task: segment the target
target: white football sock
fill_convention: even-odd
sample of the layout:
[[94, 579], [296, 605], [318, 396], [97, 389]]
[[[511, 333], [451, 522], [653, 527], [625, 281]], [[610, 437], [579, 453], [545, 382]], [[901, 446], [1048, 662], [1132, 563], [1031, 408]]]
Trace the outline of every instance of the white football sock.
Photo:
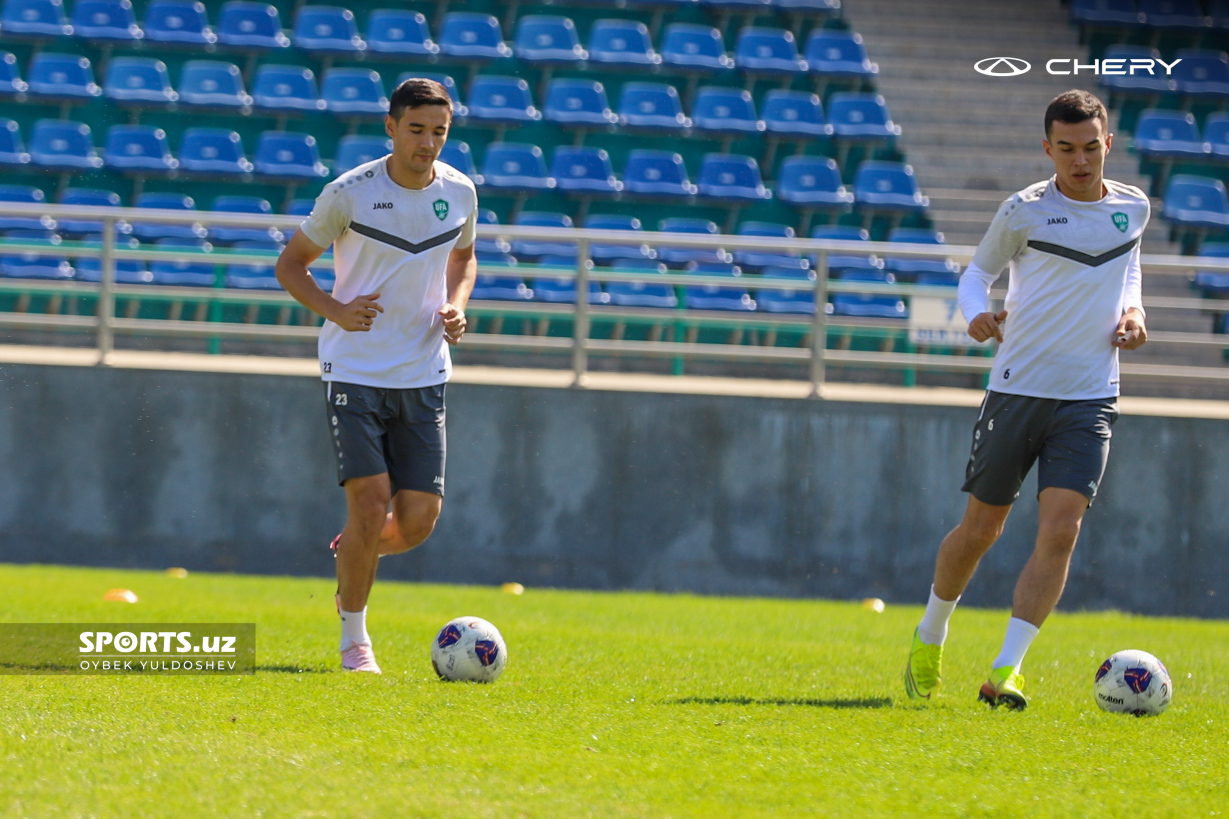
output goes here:
[[1013, 617], [1009, 620], [1002, 648], [992, 667], [994, 669], [1009, 665], [1015, 668], [1018, 674], [1025, 655], [1034, 639], [1039, 632], [1039, 628], [1024, 620]]
[[959, 601], [959, 595], [955, 600], [949, 601], [942, 600], [936, 595], [932, 584], [927, 606], [918, 628], [918, 635], [922, 642], [931, 645], [942, 645], [945, 641], [948, 631], [948, 622]]
[[360, 612], [347, 612], [343, 610], [339, 610], [342, 623], [342, 632], [340, 648], [343, 652], [355, 645], [366, 644], [370, 645], [371, 641], [366, 628], [367, 606]]

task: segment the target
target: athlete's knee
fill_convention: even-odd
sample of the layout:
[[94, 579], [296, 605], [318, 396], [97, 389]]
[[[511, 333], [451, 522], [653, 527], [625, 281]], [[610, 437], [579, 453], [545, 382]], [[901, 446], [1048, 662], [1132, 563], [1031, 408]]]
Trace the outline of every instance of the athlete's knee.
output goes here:
[[1082, 514], [1052, 514], [1043, 517], [1039, 523], [1038, 536], [1038, 549], [1043, 548], [1053, 553], [1065, 553], [1070, 554], [1074, 549], [1081, 529], [1082, 519]]
[[348, 505], [348, 512], [352, 523], [366, 531], [373, 531], [377, 534], [383, 526], [387, 515], [390, 496], [387, 486], [375, 482], [347, 485]]
[[396, 503], [395, 518], [401, 541], [401, 551], [407, 551], [421, 545], [432, 534], [442, 508], [441, 499], [437, 497], [426, 497], [410, 503]]

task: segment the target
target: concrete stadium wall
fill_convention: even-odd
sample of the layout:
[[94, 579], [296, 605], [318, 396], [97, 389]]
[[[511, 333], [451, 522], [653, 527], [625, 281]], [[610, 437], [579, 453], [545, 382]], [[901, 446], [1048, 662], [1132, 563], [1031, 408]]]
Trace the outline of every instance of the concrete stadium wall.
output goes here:
[[[449, 388], [448, 495], [437, 531], [422, 549], [383, 562], [381, 578], [469, 583], [519, 582], [536, 586], [850, 598], [875, 596], [902, 603], [925, 602], [937, 543], [958, 520], [965, 502], [959, 488], [976, 411], [965, 408], [453, 384]], [[331, 576], [334, 566], [325, 546], [344, 521], [319, 382], [307, 377], [0, 364], [0, 561]], [[1229, 421], [1124, 415], [1115, 429], [1114, 450], [1101, 497], [1088, 515], [1062, 606], [1210, 617], [1229, 615]], [[1035, 534], [1035, 484], [1030, 480], [1000, 542], [984, 561], [965, 597], [968, 604], [1005, 607]]]

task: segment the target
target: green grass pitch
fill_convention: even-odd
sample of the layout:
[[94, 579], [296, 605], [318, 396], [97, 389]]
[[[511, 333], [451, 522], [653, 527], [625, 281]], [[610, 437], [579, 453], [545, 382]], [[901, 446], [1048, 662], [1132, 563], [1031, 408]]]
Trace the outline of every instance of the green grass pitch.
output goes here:
[[[945, 657], [946, 695], [935, 704], [916, 706], [904, 697], [899, 674], [920, 608], [891, 605], [879, 615], [852, 603], [529, 590], [520, 597], [489, 588], [376, 583], [369, 623], [384, 676], [347, 675], [337, 670], [337, 627], [330, 580], [193, 574], [183, 579], [137, 571], [0, 566], [0, 622], [256, 622], [258, 674], [242, 677], [0, 676], [0, 815], [8, 817], [138, 816], [745, 817], [820, 816], [1214, 816], [1229, 813], [1229, 622], [1136, 617], [1115, 613], [1058, 613], [1047, 623], [1023, 667], [1032, 703], [1025, 713], [992, 712], [974, 698], [999, 644], [1006, 612], [958, 609]], [[1145, 720], [1102, 713], [1092, 701], [1092, 677], [1102, 658], [1124, 647], [1150, 650], [1165, 661], [1175, 681], [1175, 700], [1165, 715]], [[443, 622], [461, 614], [483, 616], [498, 625], [509, 644], [509, 667], [494, 685], [442, 683], [429, 663], [429, 642]], [[136, 605], [102, 601], [103, 592], [118, 585], [140, 595]]]

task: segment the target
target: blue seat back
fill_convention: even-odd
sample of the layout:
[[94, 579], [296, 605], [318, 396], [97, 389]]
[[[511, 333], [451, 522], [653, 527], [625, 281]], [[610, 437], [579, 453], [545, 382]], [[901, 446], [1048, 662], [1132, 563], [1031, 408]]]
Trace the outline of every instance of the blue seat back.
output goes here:
[[589, 59], [594, 62], [621, 65], [654, 65], [661, 62], [661, 57], [654, 52], [647, 26], [640, 21], [604, 19], [593, 22], [588, 45]]
[[918, 184], [910, 166], [903, 164], [868, 159], [859, 165], [855, 181], [855, 197], [861, 200], [866, 193], [891, 194], [910, 196], [918, 194]]
[[693, 106], [692, 119], [695, 126], [699, 128], [718, 130], [735, 130], [753, 132], [764, 130], [764, 124], [757, 118], [751, 94], [743, 89], [734, 89], [705, 86], [699, 89]]
[[636, 149], [629, 152], [624, 171], [624, 184], [630, 190], [648, 193], [687, 194], [694, 190], [689, 181], [683, 159], [679, 153], [646, 149]]
[[[27, 185], [18, 185], [0, 184], [0, 202], [13, 203], [25, 203], [35, 205], [45, 203], [45, 193], [39, 188]], [[4, 231], [13, 230], [26, 230], [45, 231], [52, 222], [49, 218], [10, 216], [0, 216], [0, 230]]]
[[831, 129], [827, 127], [820, 98], [817, 94], [802, 91], [778, 90], [768, 91], [765, 97], [762, 115], [768, 132], [785, 134], [818, 136], [830, 133]]
[[266, 64], [258, 68], [253, 81], [252, 95], [254, 103], [260, 107], [276, 110], [293, 111], [316, 111], [325, 109], [325, 105], [318, 92], [314, 72], [309, 68], [301, 66]]
[[445, 15], [440, 34], [439, 41], [441, 52], [450, 56], [484, 59], [495, 59], [511, 57], [512, 51], [504, 42], [499, 22], [494, 16], [488, 14], [465, 12], [450, 12]]
[[106, 145], [106, 156], [107, 164], [124, 169], [172, 170], [179, 164], [172, 158], [166, 134], [163, 129], [144, 125], [118, 125], [111, 127], [108, 133]]
[[34, 56], [31, 61], [28, 82], [30, 92], [34, 94], [87, 98], [100, 95], [101, 90], [95, 82], [92, 67], [88, 58], [80, 55], [43, 52]]
[[328, 176], [328, 171], [321, 162], [315, 138], [309, 134], [289, 132], [266, 131], [261, 134], [254, 162], [257, 171], [266, 174], [313, 178], [323, 178]]
[[593, 147], [580, 147], [558, 146], [554, 154], [550, 174], [556, 180], [559, 187], [564, 190], [574, 190], [615, 191], [618, 187], [609, 155], [604, 149]]
[[199, 0], [154, 0], [147, 6], [143, 24], [143, 28], [146, 38], [155, 42], [166, 42], [205, 45], [216, 43], [217, 35], [209, 25], [205, 5]]
[[228, 129], [195, 127], [186, 129], [181, 138], [179, 158], [182, 165], [189, 170], [232, 172], [241, 172], [252, 169], [246, 159], [240, 135], [236, 132]]
[[8, 164], [24, 164], [30, 161], [29, 153], [25, 149], [20, 132], [20, 127], [16, 121], [6, 118], [0, 118], [0, 162]]
[[339, 139], [337, 154], [335, 158], [335, 173], [339, 175], [353, 168], [371, 161], [384, 157], [392, 151], [392, 142], [390, 138], [366, 135], [349, 135]]
[[520, 187], [528, 184], [536, 186], [547, 187], [548, 174], [542, 149], [536, 145], [525, 143], [496, 142], [488, 145], [485, 152], [482, 174], [487, 185]]
[[549, 85], [543, 111], [546, 120], [568, 124], [608, 125], [616, 122], [617, 118], [611, 110], [604, 87], [600, 82], [581, 79], [553, 79]]
[[1171, 77], [1177, 84], [1178, 90], [1197, 93], [1206, 90], [1215, 90], [1223, 86], [1229, 85], [1229, 57], [1224, 52], [1195, 49], [1180, 49], [1174, 56], [1181, 60], [1172, 70]]
[[662, 83], [629, 82], [624, 84], [621, 93], [618, 114], [627, 125], [646, 127], [684, 128], [690, 124], [690, 120], [683, 114], [680, 97], [674, 86]]
[[0, 94], [15, 94], [24, 93], [28, 88], [27, 83], [21, 78], [16, 56], [12, 52], [0, 51]]
[[1172, 176], [1167, 186], [1164, 198], [1166, 213], [1175, 208], [1187, 211], [1202, 211], [1215, 214], [1229, 214], [1229, 200], [1226, 196], [1225, 184], [1218, 179], [1184, 174]]
[[190, 104], [214, 106], [241, 107], [250, 103], [250, 99], [244, 90], [242, 74], [237, 66], [229, 62], [209, 60], [191, 60], [183, 64], [178, 89], [182, 101]]
[[517, 58], [532, 62], [578, 62], [588, 58], [588, 52], [580, 45], [575, 25], [570, 18], [561, 16], [528, 14], [520, 17], [517, 25], [514, 50]]
[[767, 198], [757, 161], [750, 156], [710, 153], [704, 156], [697, 181], [701, 193], [709, 195], [731, 195], [740, 197]]
[[37, 120], [34, 125], [30, 140], [30, 154], [36, 164], [85, 168], [96, 168], [102, 166], [102, 160], [98, 157], [92, 138], [91, 129], [85, 123], [63, 120]]
[[[172, 239], [189, 241], [195, 246], [206, 232], [198, 225], [168, 225], [134, 222], [132, 226], [132, 234], [143, 241]], [[163, 210], [192, 211], [196, 210], [195, 200], [188, 195], [172, 193], [152, 192], [139, 195], [134, 202], [134, 207], [141, 208]], [[177, 263], [162, 262], [164, 265]]]
[[1229, 114], [1218, 112], [1209, 115], [1205, 121], [1203, 135], [1204, 139], [1213, 145], [1215, 151], [1216, 146], [1220, 146], [1222, 155], [1229, 146]]
[[230, 0], [222, 5], [217, 31], [219, 41], [230, 46], [265, 49], [288, 47], [291, 41], [284, 35], [278, 11], [273, 5], [245, 0]]
[[801, 156], [796, 155], [786, 159], [782, 166], [778, 184], [783, 193], [791, 193], [838, 192], [842, 187], [841, 173], [834, 159], [825, 157]]
[[330, 68], [325, 72], [322, 83], [321, 96], [330, 111], [340, 114], [366, 114], [383, 116], [389, 110], [389, 100], [385, 93], [380, 74], [374, 70], [361, 68]]
[[1200, 142], [1199, 132], [1194, 116], [1190, 112], [1168, 111], [1150, 109], [1141, 113], [1136, 126], [1134, 136], [1136, 140], [1154, 140]]
[[293, 41], [297, 47], [310, 51], [318, 51], [348, 53], [359, 53], [366, 49], [366, 44], [359, 35], [353, 12], [346, 8], [330, 6], [301, 6], [296, 16], [293, 34]]
[[470, 146], [464, 141], [449, 139], [445, 144], [439, 155], [438, 159], [457, 169], [476, 182], [479, 176]]
[[810, 71], [821, 74], [856, 75], [868, 75], [875, 72], [865, 50], [863, 38], [855, 32], [816, 28], [809, 36], [804, 53]]
[[433, 55], [439, 52], [439, 47], [431, 38], [426, 18], [421, 12], [395, 9], [377, 9], [369, 15], [367, 25], [367, 45], [369, 50], [383, 54]]
[[[60, 203], [66, 205], [77, 205], [103, 207], [119, 207], [122, 201], [118, 193], [109, 190], [78, 188], [67, 188], [60, 198]], [[100, 233], [104, 226], [102, 221], [71, 219], [57, 219], [59, 230], [65, 233], [79, 233], [83, 234]], [[144, 263], [139, 263], [142, 268]]]
[[675, 23], [667, 26], [663, 39], [661, 54], [663, 63], [677, 67], [712, 70], [727, 70], [733, 68], [735, 62], [726, 53], [720, 30], [710, 26], [685, 23]]
[[864, 131], [870, 133], [882, 131], [891, 121], [886, 104], [882, 96], [874, 94], [834, 93], [828, 101], [828, 118], [839, 135], [843, 130]]
[[62, 0], [5, 0], [0, 17], [0, 29], [13, 34], [54, 37], [67, 35], [73, 32], [64, 13]]
[[524, 79], [502, 76], [476, 76], [471, 84], [468, 97], [468, 107], [470, 115], [478, 118], [526, 120], [538, 117], [528, 84]]
[[126, 41], [135, 41], [143, 38], [143, 33], [136, 21], [131, 0], [76, 0], [73, 11], [72, 22], [75, 36], [90, 39], [102, 39]]
[[115, 57], [110, 61], [104, 86], [104, 93], [108, 98], [123, 102], [136, 102], [150, 104], [168, 104], [178, 99], [178, 94], [173, 90], [165, 63], [158, 59], [142, 57]]
[[735, 62], [738, 67], [751, 70], [782, 72], [801, 72], [806, 70], [806, 63], [800, 57], [794, 35], [786, 29], [759, 27], [746, 27], [740, 31], [735, 49]]

